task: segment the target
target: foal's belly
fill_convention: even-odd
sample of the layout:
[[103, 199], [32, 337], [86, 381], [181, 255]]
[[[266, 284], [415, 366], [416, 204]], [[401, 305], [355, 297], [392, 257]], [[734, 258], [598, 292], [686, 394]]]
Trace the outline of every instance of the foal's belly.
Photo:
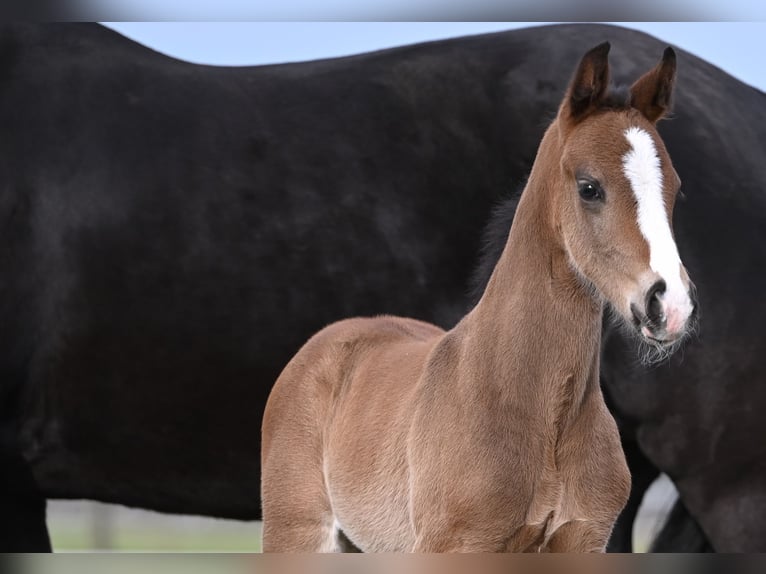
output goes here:
[[348, 513], [342, 506], [338, 508], [336, 519], [340, 528], [355, 545], [364, 552], [393, 552], [402, 553], [412, 551], [413, 539], [409, 517], [406, 512], [406, 506], [385, 504], [361, 504]]
[[335, 519], [350, 541], [365, 552], [406, 552], [412, 549], [412, 530], [409, 512], [410, 491], [405, 442], [407, 423], [407, 417], [393, 406], [387, 409], [376, 402], [386, 402], [378, 397], [377, 401], [371, 397], [360, 409], [365, 413], [355, 412], [351, 418], [356, 424], [352, 429], [336, 418], [329, 447], [325, 452], [325, 474], [327, 487]]
[[409, 511], [409, 500], [408, 479], [404, 467], [388, 470], [385, 474], [376, 468], [369, 468], [367, 472], [352, 474], [342, 467], [329, 464], [327, 469], [328, 481], [328, 489], [335, 518], [341, 530], [363, 552], [407, 552], [412, 549], [413, 537]]

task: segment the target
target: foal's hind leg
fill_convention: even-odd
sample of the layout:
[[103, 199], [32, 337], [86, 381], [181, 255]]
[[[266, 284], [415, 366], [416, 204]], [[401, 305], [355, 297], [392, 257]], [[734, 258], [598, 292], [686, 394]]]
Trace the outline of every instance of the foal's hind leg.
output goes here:
[[283, 513], [278, 517], [272, 516], [268, 523], [264, 521], [263, 538], [263, 553], [309, 553], [342, 552], [343, 548], [340, 544], [338, 538], [338, 531], [334, 526], [332, 517], [325, 514], [310, 516]]
[[263, 552], [336, 552], [341, 550], [338, 537], [338, 529], [326, 487], [318, 435], [307, 425], [299, 425], [300, 438], [292, 429], [283, 428], [282, 432], [271, 436], [263, 463], [262, 476]]
[[301, 368], [302, 364], [292, 360], [275, 384], [265, 410], [262, 426], [262, 461], [261, 494], [263, 514], [263, 552], [333, 552], [339, 550], [338, 531], [326, 487], [323, 468], [323, 447], [319, 422], [323, 414], [323, 402], [316, 391], [319, 387]]
[[301, 466], [295, 459], [301, 459], [290, 452], [289, 458], [286, 454], [276, 473], [273, 468], [264, 468], [262, 488], [263, 514], [263, 552], [340, 552], [342, 548], [339, 538], [339, 532], [326, 491], [321, 470], [312, 465]]

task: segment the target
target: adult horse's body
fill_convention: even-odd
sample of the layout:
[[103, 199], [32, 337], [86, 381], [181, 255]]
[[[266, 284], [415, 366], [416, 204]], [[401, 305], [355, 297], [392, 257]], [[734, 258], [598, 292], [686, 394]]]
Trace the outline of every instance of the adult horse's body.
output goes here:
[[[282, 366], [312, 332], [341, 317], [384, 312], [412, 316], [450, 327], [468, 307], [469, 276], [491, 207], [522, 180], [575, 62], [573, 54], [605, 39], [614, 40], [615, 79], [631, 79], [663, 45], [642, 33], [602, 26], [557, 26], [447, 41], [334, 60], [279, 66], [228, 69], [191, 65], [159, 55], [95, 24], [2, 28], [0, 38], [0, 544], [11, 551], [45, 547], [44, 498], [89, 498], [162, 510], [249, 519], [260, 516], [257, 428], [268, 393]], [[765, 512], [754, 512], [765, 484], [761, 444], [741, 438], [763, 435], [763, 419], [749, 400], [764, 402], [760, 371], [758, 310], [764, 290], [763, 180], [765, 96], [695, 58], [681, 52], [677, 118], [660, 127], [689, 197], [676, 223], [679, 245], [702, 292], [704, 352], [687, 350], [684, 361], [648, 372], [637, 368], [617, 373], [609, 355], [603, 366], [604, 384], [628, 439], [640, 438], [629, 462], [648, 477], [658, 467], [676, 478], [684, 500], [718, 549], [762, 550]]]
[[283, 370], [272, 391], [264, 412], [262, 450], [263, 547], [266, 552], [338, 551], [346, 539], [364, 551], [475, 552], [502, 551], [603, 552], [615, 522], [629, 496], [630, 478], [616, 425], [605, 404], [598, 377], [603, 307], [606, 301], [643, 340], [663, 351], [676, 346], [686, 333], [694, 315], [693, 290], [672, 238], [670, 219], [680, 183], [654, 125], [667, 112], [677, 66], [672, 48], [619, 99], [609, 94], [608, 42], [586, 52], [540, 145], [505, 246], [480, 301], [451, 331], [408, 318], [386, 316], [335, 322], [310, 339]]

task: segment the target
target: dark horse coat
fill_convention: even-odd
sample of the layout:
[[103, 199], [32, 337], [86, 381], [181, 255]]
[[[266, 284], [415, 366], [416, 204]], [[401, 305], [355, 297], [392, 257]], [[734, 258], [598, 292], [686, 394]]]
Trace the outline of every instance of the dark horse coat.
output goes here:
[[[494, 206], [522, 182], [579, 54], [589, 46], [610, 39], [615, 76], [629, 78], [652, 63], [665, 44], [640, 33], [604, 26], [555, 26], [431, 43], [334, 60], [248, 68], [222, 68], [187, 64], [155, 53], [97, 25], [64, 24], [0, 29], [0, 546], [5, 550], [45, 549], [44, 498], [89, 498], [168, 511], [247, 519], [259, 518], [259, 430], [264, 402], [279, 371], [307, 337], [327, 323], [348, 316], [393, 313], [450, 325], [470, 306], [471, 274], [479, 260], [482, 232]], [[680, 526], [666, 536], [688, 531], [720, 550], [763, 550], [766, 494], [762, 371], [762, 295], [766, 290], [763, 183], [766, 97], [698, 59], [680, 51], [676, 118], [660, 126], [689, 200], [678, 205], [675, 225], [680, 249], [701, 293], [702, 339], [668, 365], [649, 371], [636, 367], [632, 347], [611, 331], [607, 334], [602, 380], [623, 430], [634, 475], [636, 501], [657, 468], [672, 475], [685, 503], [674, 512]], [[506, 230], [512, 210], [504, 209], [493, 227], [496, 237]], [[622, 549], [632, 518], [629, 513], [614, 539]]]

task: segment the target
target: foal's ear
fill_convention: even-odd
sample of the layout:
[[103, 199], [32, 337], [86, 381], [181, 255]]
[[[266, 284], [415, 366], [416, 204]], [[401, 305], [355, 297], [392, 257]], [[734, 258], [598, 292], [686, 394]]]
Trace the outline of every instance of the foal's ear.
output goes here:
[[668, 46], [664, 52], [661, 62], [656, 67], [645, 74], [634, 83], [631, 88], [631, 105], [638, 110], [650, 121], [655, 122], [662, 118], [668, 111], [676, 75], [676, 56], [674, 50]]
[[610, 48], [609, 42], [604, 42], [588, 51], [581, 60], [568, 89], [563, 105], [563, 110], [569, 118], [577, 121], [595, 109], [604, 96], [608, 87], [609, 77], [608, 55]]

